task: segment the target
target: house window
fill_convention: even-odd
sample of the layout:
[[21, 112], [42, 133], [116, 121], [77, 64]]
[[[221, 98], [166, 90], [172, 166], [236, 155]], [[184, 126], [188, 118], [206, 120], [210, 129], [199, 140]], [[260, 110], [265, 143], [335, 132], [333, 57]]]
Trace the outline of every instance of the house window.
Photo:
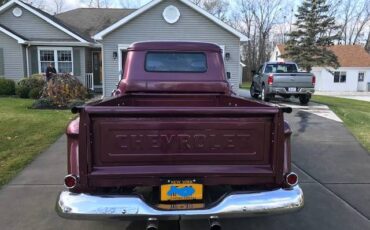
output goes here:
[[334, 73], [334, 83], [345, 83], [346, 81], [346, 72], [343, 72], [337, 71], [335, 72]]
[[365, 74], [364, 72], [359, 72], [358, 77], [358, 82], [364, 82]]
[[56, 69], [58, 73], [69, 73], [73, 74], [73, 61], [72, 48], [54, 48], [46, 47], [44, 48], [39, 48], [39, 72], [41, 73], [45, 73], [45, 71], [49, 63], [51, 63]]

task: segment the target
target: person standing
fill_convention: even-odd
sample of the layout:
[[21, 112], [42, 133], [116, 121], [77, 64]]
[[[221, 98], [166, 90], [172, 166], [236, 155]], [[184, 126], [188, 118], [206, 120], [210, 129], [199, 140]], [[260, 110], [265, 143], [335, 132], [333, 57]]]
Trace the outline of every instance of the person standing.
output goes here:
[[52, 63], [49, 63], [47, 68], [46, 69], [45, 74], [46, 72], [46, 80], [49, 81], [53, 75], [57, 73], [57, 72]]

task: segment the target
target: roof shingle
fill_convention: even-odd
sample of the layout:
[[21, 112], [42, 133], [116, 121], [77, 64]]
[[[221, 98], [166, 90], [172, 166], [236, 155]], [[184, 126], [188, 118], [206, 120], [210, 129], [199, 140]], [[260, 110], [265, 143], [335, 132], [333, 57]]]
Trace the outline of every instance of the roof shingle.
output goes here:
[[36, 11], [49, 19], [62, 27], [68, 30], [74, 34], [88, 41], [92, 41], [91, 37], [90, 36], [86, 36], [83, 34], [77, 29], [69, 26], [61, 20], [60, 20], [56, 17], [30, 4], [23, 1], [21, 2], [26, 5]]
[[137, 9], [123, 9], [101, 8], [81, 8], [73, 10], [58, 14], [54, 16], [65, 24], [79, 31], [85, 35], [83, 36], [92, 36], [115, 23], [135, 11]]
[[[366, 52], [366, 51], [362, 46], [358, 45], [335, 45], [328, 48], [330, 50], [337, 56], [341, 67], [370, 67], [370, 54]], [[285, 45], [277, 45], [278, 48], [281, 54], [285, 54]]]

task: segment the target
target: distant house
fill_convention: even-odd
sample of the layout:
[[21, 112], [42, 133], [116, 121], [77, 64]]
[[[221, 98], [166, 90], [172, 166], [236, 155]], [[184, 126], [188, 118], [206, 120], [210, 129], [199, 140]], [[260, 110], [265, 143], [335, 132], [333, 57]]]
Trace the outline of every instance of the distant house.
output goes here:
[[241, 42], [248, 41], [247, 37], [207, 12], [187, 0], [154, 0], [137, 10], [127, 9], [77, 9], [53, 16], [19, 0], [12, 0], [0, 7], [0, 75], [10, 79], [18, 80], [36, 73], [44, 73], [48, 63], [52, 62], [58, 71], [72, 73], [90, 88], [101, 92], [108, 97], [120, 79], [120, 74], [124, 69], [124, 64], [128, 46], [133, 42], [153, 40], [174, 40], [211, 42], [219, 45], [223, 50], [227, 72], [230, 72], [232, 84], [237, 88], [241, 80], [240, 51]]
[[[334, 52], [338, 58], [340, 65], [338, 69], [327, 67], [313, 67], [311, 72], [317, 77], [316, 89], [317, 91], [340, 92], [357, 92], [370, 91], [369, 85], [370, 83], [370, 54], [366, 52], [362, 46], [358, 45], [336, 45], [329, 48]], [[285, 51], [285, 45], [277, 45], [271, 55], [271, 61], [287, 61], [280, 56], [283, 55]]]

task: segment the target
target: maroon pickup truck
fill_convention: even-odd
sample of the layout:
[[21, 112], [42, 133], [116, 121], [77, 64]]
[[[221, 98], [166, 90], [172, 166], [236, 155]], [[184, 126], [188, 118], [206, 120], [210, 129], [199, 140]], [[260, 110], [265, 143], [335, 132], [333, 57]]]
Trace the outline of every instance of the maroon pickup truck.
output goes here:
[[257, 215], [281, 213], [298, 210], [304, 205], [303, 192], [298, 185], [298, 176], [291, 171], [290, 144], [291, 130], [283, 118], [284, 112], [291, 112], [291, 108], [282, 108], [269, 104], [234, 96], [227, 79], [220, 47], [214, 44], [191, 42], [143, 42], [134, 44], [129, 47], [125, 70], [117, 89], [113, 93], [114, 97], [78, 108], [74, 108], [72, 112], [79, 113], [79, 118], [71, 122], [67, 128], [68, 146], [68, 172], [64, 182], [67, 189], [59, 195], [56, 207], [61, 217], [85, 219], [104, 218], [131, 220], [139, 219], [148, 220], [152, 229], [156, 229], [155, 221], [185, 218], [209, 218], [211, 230], [219, 227], [217, 219], [227, 217], [244, 217]]

